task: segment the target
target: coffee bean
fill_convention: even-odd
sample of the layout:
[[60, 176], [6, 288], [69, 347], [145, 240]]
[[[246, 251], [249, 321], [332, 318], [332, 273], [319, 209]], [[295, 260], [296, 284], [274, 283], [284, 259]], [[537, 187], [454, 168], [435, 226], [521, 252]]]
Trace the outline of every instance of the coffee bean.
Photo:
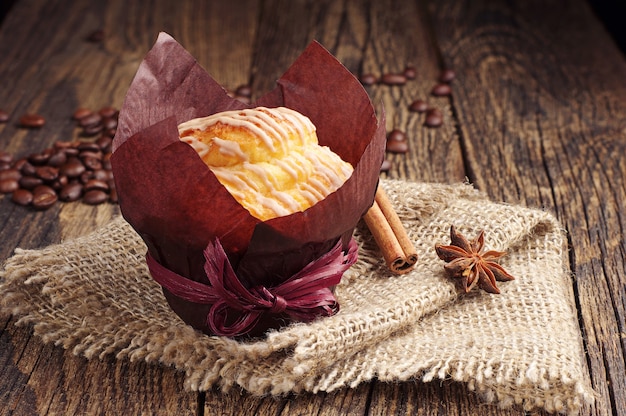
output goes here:
[[28, 190], [24, 189], [18, 189], [13, 192], [12, 197], [12, 201], [17, 204], [19, 205], [26, 206], [30, 204], [33, 200], [33, 193]]
[[443, 83], [442, 84], [438, 84], [432, 89], [431, 93], [436, 96], [443, 96], [450, 95], [452, 91], [450, 85]]
[[55, 149], [60, 150], [65, 150], [73, 148], [77, 146], [77, 143], [73, 142], [65, 141], [56, 141], [53, 146]]
[[407, 153], [409, 149], [408, 143], [406, 142], [392, 141], [388, 141], [386, 145], [386, 151], [393, 153]]
[[79, 153], [79, 158], [82, 160], [88, 158], [92, 158], [100, 161], [103, 159], [104, 155], [102, 151], [96, 145], [95, 150], [84, 150]]
[[443, 116], [439, 110], [435, 109], [432, 109], [427, 112], [426, 117], [424, 124], [429, 127], [438, 127], [442, 125], [443, 123]]
[[428, 104], [424, 101], [419, 99], [412, 102], [409, 107], [409, 110], [415, 112], [421, 113], [426, 112], [428, 108]]
[[65, 176], [59, 176], [58, 178], [53, 181], [51, 185], [54, 190], [57, 191], [61, 190], [64, 186], [68, 184], [69, 179]]
[[87, 192], [83, 195], [83, 202], [89, 205], [97, 205], [107, 201], [109, 197], [107, 193], [101, 190], [95, 189]]
[[376, 84], [378, 81], [377, 77], [374, 74], [368, 73], [364, 74], [362, 74], [359, 79], [362, 84], [367, 86]]
[[41, 166], [36, 168], [36, 174], [35, 172], [36, 177], [40, 178], [45, 182], [52, 182], [59, 177], [59, 169], [52, 166]]
[[406, 134], [402, 131], [398, 129], [394, 129], [388, 134], [387, 139], [389, 141], [391, 141], [406, 142], [407, 140]]
[[93, 179], [96, 179], [102, 181], [107, 181], [113, 179], [113, 175], [112, 171], [104, 169], [101, 169], [93, 171]]
[[11, 163], [1, 162], [0, 160], [0, 170], [4, 170], [11, 169], [12, 167]]
[[436, 115], [440, 117], [443, 117], [442, 111], [437, 108], [433, 107], [434, 108], [429, 108], [427, 112], [427, 115]]
[[86, 157], [81, 157], [81, 159], [85, 167], [89, 170], [97, 170], [102, 169], [102, 161], [95, 157], [88, 156]]
[[406, 134], [400, 130], [394, 128], [387, 137], [386, 148], [387, 152], [398, 153], [404, 153], [408, 152], [409, 148], [406, 136]]
[[38, 166], [46, 164], [49, 159], [50, 155], [45, 153], [36, 153], [28, 156], [28, 161], [32, 164]]
[[74, 112], [72, 116], [73, 119], [78, 121], [84, 118], [93, 114], [91, 110], [84, 108], [80, 107], [82, 108], [77, 108]]
[[118, 124], [118, 120], [116, 118], [110, 117], [105, 117], [107, 118], [103, 118], [102, 125], [104, 130], [111, 130], [116, 129]]
[[92, 126], [97, 125], [102, 123], [102, 117], [100, 114], [96, 113], [92, 113], [78, 120], [78, 125], [83, 128]]
[[8, 169], [0, 171], [0, 180], [6, 180], [10, 179], [18, 181], [22, 176], [22, 175], [19, 170], [18, 170], [14, 168], [12, 169]]
[[58, 151], [58, 152], [50, 156], [50, 157], [47, 162], [49, 166], [58, 167], [59, 167], [65, 163], [66, 163], [67, 159], [67, 154], [63, 151]]
[[19, 185], [18, 180], [12, 178], [9, 178], [5, 179], [0, 179], [0, 193], [11, 193], [18, 189]]
[[21, 127], [32, 128], [38, 128], [42, 127], [45, 123], [45, 118], [38, 114], [32, 113], [28, 113], [23, 115], [19, 119], [19, 124]]
[[451, 69], [444, 69], [441, 73], [439, 79], [441, 82], [445, 83], [449, 83], [454, 80], [456, 75], [454, 71]]
[[95, 142], [102, 151], [107, 153], [111, 152], [112, 144], [113, 141], [111, 137], [104, 136], [100, 136]]
[[407, 80], [406, 76], [402, 74], [392, 73], [387, 73], [382, 76], [381, 81], [383, 84], [390, 85], [403, 85], [405, 84]]
[[97, 112], [104, 118], [113, 118], [117, 119], [118, 113], [119, 113], [117, 109], [113, 107], [109, 106], [105, 107], [103, 107]]
[[407, 66], [404, 70], [403, 74], [406, 78], [407, 80], [411, 80], [416, 78], [417, 74], [417, 71], [415, 67], [413, 66]]
[[4, 123], [8, 122], [10, 118], [10, 114], [6, 111], [2, 109], [0, 109], [0, 123]]
[[100, 151], [98, 144], [91, 142], [83, 141], [85, 142], [80, 142], [77, 146], [78, 150], [81, 152], [87, 151], [92, 152], [96, 152], [96, 153]]
[[86, 169], [82, 162], [76, 157], [71, 157], [65, 164], [60, 167], [60, 174], [69, 178], [76, 178], [80, 176]]
[[237, 87], [235, 91], [235, 95], [239, 95], [238, 96], [250, 98], [252, 94], [252, 90], [251, 86], [247, 85], [241, 85]]
[[49, 186], [44, 184], [44, 185], [37, 186], [37, 187], [33, 189], [33, 193], [36, 197], [36, 195], [47, 194], [56, 194], [56, 193], [53, 188]]
[[84, 127], [81, 133], [82, 136], [88, 137], [92, 137], [100, 133], [104, 130], [104, 126], [101, 124], [95, 124], [93, 125]]
[[86, 38], [87, 41], [93, 43], [99, 43], [103, 41], [105, 37], [105, 31], [101, 29], [97, 29], [89, 34]]
[[35, 209], [40, 210], [46, 210], [53, 206], [57, 202], [58, 198], [55, 191], [51, 187], [44, 185], [36, 187], [33, 191], [33, 196], [32, 205]]
[[78, 156], [80, 152], [78, 148], [76, 147], [69, 147], [63, 150], [63, 151], [66, 155], [69, 158], [73, 156]]
[[252, 102], [250, 97], [247, 97], [236, 95], [235, 94], [234, 98], [239, 101], [246, 104], [250, 104]]
[[83, 191], [83, 185], [77, 182], [73, 182], [65, 185], [59, 192], [59, 200], [66, 202], [70, 202], [78, 200], [81, 196]]
[[85, 183], [84, 188], [85, 191], [98, 190], [105, 191], [105, 192], [109, 190], [109, 187], [106, 181], [102, 180], [95, 179], [91, 179]]
[[15, 161], [14, 167], [19, 170], [24, 175], [35, 175], [35, 166], [34, 166], [29, 162], [25, 159], [21, 159], [16, 162]]
[[82, 184], [84, 184], [88, 182], [90, 180], [94, 178], [94, 172], [90, 170], [86, 170], [83, 174], [80, 175], [79, 180]]
[[9, 164], [13, 162], [13, 155], [7, 152], [1, 151], [0, 152], [0, 163], [7, 163]]
[[40, 178], [33, 176], [23, 176], [23, 177], [19, 179], [19, 186], [24, 189], [31, 190], [38, 186], [43, 184], [43, 180]]

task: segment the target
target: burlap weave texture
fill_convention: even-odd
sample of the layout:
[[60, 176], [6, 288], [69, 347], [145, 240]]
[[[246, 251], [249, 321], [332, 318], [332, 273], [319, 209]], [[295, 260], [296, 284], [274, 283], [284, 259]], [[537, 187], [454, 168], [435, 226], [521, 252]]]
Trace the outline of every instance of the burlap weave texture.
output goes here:
[[[465, 383], [487, 400], [506, 406], [517, 404], [528, 410], [535, 407], [572, 414], [594, 399], [584, 361], [562, 229], [554, 217], [543, 211], [491, 202], [469, 185], [421, 184], [387, 180], [381, 182], [417, 247], [420, 259], [414, 271], [403, 276], [390, 275], [367, 229], [360, 224], [355, 235], [360, 247], [359, 260], [345, 275], [335, 292], [342, 309], [337, 315], [308, 324], [295, 324], [268, 334], [265, 339], [249, 342], [206, 336], [189, 328], [169, 309], [158, 286], [150, 277], [144, 262], [145, 245], [122, 217], [90, 235], [39, 250], [17, 250], [1, 271], [0, 294], [3, 312], [19, 316], [18, 324], [32, 324], [36, 335], [90, 358], [114, 353], [118, 359], [143, 360], [175, 367], [186, 373], [186, 387], [192, 390], [206, 390], [217, 384], [225, 389], [238, 385], [254, 394], [330, 391], [374, 379], [391, 382], [415, 379], [429, 380], [450, 378]], [[433, 248], [436, 242], [448, 244], [450, 224], [472, 239], [481, 229], [485, 229], [485, 248], [509, 252], [500, 262], [517, 280], [499, 283], [501, 296], [477, 291], [465, 294], [446, 276]]]

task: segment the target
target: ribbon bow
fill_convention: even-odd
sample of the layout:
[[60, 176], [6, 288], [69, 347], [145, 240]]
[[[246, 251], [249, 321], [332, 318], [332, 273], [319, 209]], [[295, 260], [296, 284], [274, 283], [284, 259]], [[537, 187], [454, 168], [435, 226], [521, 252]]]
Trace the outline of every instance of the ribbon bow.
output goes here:
[[[205, 262], [204, 269], [210, 283], [209, 285], [190, 280], [166, 268], [156, 261], [148, 252], [146, 256], [147, 265], [154, 280], [174, 295], [190, 302], [211, 305], [207, 318], [207, 324], [216, 335], [233, 336], [245, 334], [253, 328], [264, 313], [275, 314], [284, 313], [297, 320], [308, 322], [319, 316], [331, 316], [338, 312], [339, 306], [330, 287], [337, 285], [345, 271], [356, 262], [358, 248], [354, 238], [350, 240], [347, 253], [343, 253], [341, 240], [328, 252], [310, 263], [287, 280], [273, 288], [258, 286], [248, 289], [242, 284], [235, 273], [221, 244], [217, 238], [208, 244], [204, 251]], [[241, 313], [236, 321], [228, 326], [227, 321], [229, 309]]]

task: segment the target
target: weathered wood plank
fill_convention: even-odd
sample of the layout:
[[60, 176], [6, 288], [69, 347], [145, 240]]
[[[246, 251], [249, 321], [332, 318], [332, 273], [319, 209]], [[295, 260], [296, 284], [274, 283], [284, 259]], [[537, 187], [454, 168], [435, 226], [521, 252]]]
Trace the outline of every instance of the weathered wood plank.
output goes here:
[[[0, 402], [2, 405], [0, 408], [0, 414], [17, 414], [16, 409], [22, 409], [24, 414], [36, 414], [36, 392], [27, 384], [32, 367], [32, 363], [25, 364], [28, 360], [29, 355], [25, 353], [26, 346], [29, 342], [32, 330], [28, 328], [15, 329], [13, 319], [7, 318], [4, 326], [0, 333], [0, 381]], [[22, 364], [19, 369], [17, 365], [20, 361]]]
[[[446, 64], [441, 62], [429, 15], [423, 5], [399, 1], [385, 2], [372, 2], [368, 11], [371, 36], [365, 50], [362, 66], [363, 73], [401, 73], [408, 65], [416, 66], [418, 76], [402, 87], [379, 85], [367, 88], [375, 102], [383, 101], [387, 115], [387, 131], [396, 128], [406, 132], [411, 146], [408, 154], [388, 155], [393, 162], [392, 168], [386, 176], [411, 180], [453, 183], [463, 181], [467, 174], [457, 129], [454, 104], [449, 97], [436, 97], [430, 94]], [[395, 384], [375, 383], [372, 388], [369, 415], [396, 415], [417, 414], [422, 415], [470, 414], [480, 407], [481, 414], [490, 415], [516, 414], [516, 411], [505, 411], [493, 406], [484, 406], [477, 397], [464, 386], [457, 383], [405, 383]], [[409, 104], [417, 99], [422, 99], [432, 107], [440, 109], [444, 115], [444, 124], [438, 128], [430, 128], [424, 125], [425, 115], [408, 111]], [[455, 88], [458, 81], [454, 80], [451, 85]]]
[[235, 414], [243, 416], [264, 415], [302, 415], [315, 414], [320, 416], [331, 415], [365, 415], [368, 411], [368, 400], [371, 384], [363, 384], [354, 389], [342, 389], [329, 393], [312, 394], [308, 393], [294, 394], [278, 397], [255, 397], [242, 391], [234, 390], [227, 393], [219, 392], [207, 392], [204, 408], [206, 415], [219, 414]]
[[3, 331], [0, 345], [3, 381], [0, 385], [0, 395], [3, 405], [0, 413], [21, 415], [34, 414], [140, 414], [144, 412], [151, 414], [196, 414], [196, 394], [180, 392], [179, 387], [183, 382], [182, 373], [143, 363], [133, 363], [110, 356], [89, 361], [53, 345], [45, 345], [37, 338], [31, 337], [29, 328], [8, 327]]
[[585, 336], [585, 347], [594, 387], [600, 395], [592, 414], [609, 414], [611, 409], [618, 414], [626, 409], [624, 322], [626, 318], [626, 305], [624, 255], [626, 248], [623, 236], [626, 167], [621, 156], [625, 149], [624, 134], [626, 122], [626, 87], [622, 79], [626, 73], [626, 61], [584, 2], [541, 2], [490, 5], [482, 2], [432, 2], [431, 8], [438, 41], [445, 61], [459, 70], [459, 81], [453, 95], [471, 180], [493, 197], [511, 202], [543, 207], [555, 212], [568, 229], [571, 247], [571, 264], [575, 277], [572, 282], [579, 303], [581, 328]]
[[[393, 166], [387, 177], [432, 182], [461, 182], [465, 176], [462, 155], [457, 136], [452, 104], [448, 97], [436, 97], [431, 95], [432, 88], [436, 85], [443, 66], [439, 59], [428, 16], [419, 3], [399, 1], [372, 2], [368, 11], [369, 21], [369, 40], [364, 52], [362, 67], [363, 73], [371, 73], [381, 76], [387, 73], [402, 73], [407, 66], [415, 66], [418, 75], [403, 86], [388, 86], [379, 84], [368, 89], [374, 103], [383, 102], [387, 116], [387, 130], [399, 129], [407, 134], [410, 146], [408, 154], [388, 155], [393, 162]], [[426, 115], [408, 111], [409, 105], [417, 99], [426, 101], [429, 107], [440, 109], [444, 117], [444, 124], [438, 128], [431, 128], [424, 125]]]

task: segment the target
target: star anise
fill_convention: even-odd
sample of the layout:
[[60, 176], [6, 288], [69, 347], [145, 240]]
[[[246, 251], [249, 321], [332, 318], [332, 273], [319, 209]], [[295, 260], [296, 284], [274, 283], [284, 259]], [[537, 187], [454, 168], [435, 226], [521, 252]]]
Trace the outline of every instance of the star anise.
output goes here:
[[446, 262], [444, 268], [450, 277], [461, 278], [461, 283], [466, 293], [477, 286], [490, 293], [499, 294], [500, 292], [495, 281], [509, 281], [515, 279], [502, 266], [492, 260], [500, 258], [507, 253], [492, 250], [483, 252], [484, 244], [484, 231], [480, 232], [476, 238], [470, 241], [457, 231], [452, 224], [450, 231], [451, 245], [436, 244], [435, 249], [439, 257]]

